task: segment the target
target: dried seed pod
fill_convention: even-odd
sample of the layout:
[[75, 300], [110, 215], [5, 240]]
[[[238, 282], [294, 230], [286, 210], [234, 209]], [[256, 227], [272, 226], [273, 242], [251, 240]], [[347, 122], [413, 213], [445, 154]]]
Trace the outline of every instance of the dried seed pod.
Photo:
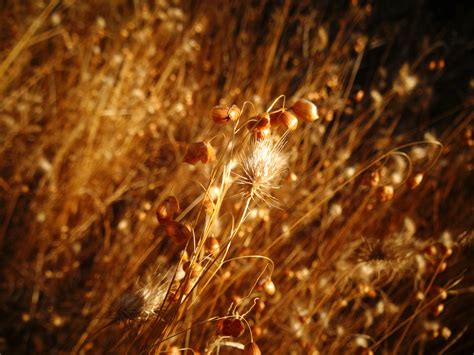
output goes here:
[[261, 352], [258, 346], [255, 342], [251, 342], [247, 344], [246, 344], [244, 348], [244, 354], [247, 355], [261, 355]]
[[354, 96], [354, 100], [359, 103], [360, 102], [361, 102], [364, 97], [365, 94], [363, 90], [358, 90]]
[[259, 140], [263, 140], [268, 138], [270, 136], [271, 132], [270, 126], [260, 130], [255, 130], [253, 131], [255, 139]]
[[449, 328], [445, 327], [443, 327], [441, 331], [441, 334], [443, 338], [447, 340], [452, 334], [451, 330]]
[[437, 317], [438, 316], [443, 312], [444, 308], [445, 308], [443, 303], [440, 303], [434, 307], [433, 310], [433, 315]]
[[181, 353], [181, 352], [178, 346], [173, 346], [165, 353], [168, 355], [180, 355]]
[[276, 291], [275, 285], [271, 279], [266, 279], [263, 283], [263, 288], [266, 294], [270, 296], [274, 295]]
[[319, 117], [316, 105], [309, 101], [305, 99], [299, 99], [299, 100], [295, 102], [291, 108], [292, 110], [298, 118], [304, 121], [311, 123], [318, 119]]
[[232, 105], [230, 108], [227, 106], [215, 106], [211, 111], [211, 116], [214, 122], [221, 124], [223, 124], [228, 123], [228, 122], [237, 120], [240, 116], [241, 115], [241, 111], [236, 105]]
[[291, 112], [286, 110], [282, 110], [284, 111], [279, 111], [274, 113], [270, 115], [271, 123], [272, 126], [276, 125], [281, 126], [288, 130], [292, 131], [296, 129], [298, 125], [298, 120], [296, 116]]
[[418, 187], [421, 183], [423, 179], [423, 174], [421, 173], [417, 173], [407, 181], [407, 184], [409, 188], [414, 189]]
[[196, 142], [189, 145], [183, 161], [192, 165], [196, 164], [200, 161], [205, 164], [214, 157], [214, 151], [210, 143], [206, 142]]
[[211, 116], [214, 122], [219, 123], [227, 123], [230, 121], [230, 117], [228, 116], [229, 108], [228, 106], [215, 106], [211, 111]]
[[259, 115], [253, 116], [249, 121], [247, 125], [247, 128], [252, 131], [257, 130], [262, 130], [268, 127], [270, 127], [270, 117], [269, 113], [266, 112]]
[[447, 264], [446, 262], [442, 262], [439, 266], [439, 272], [444, 272], [447, 268]]
[[222, 124], [228, 123], [230, 121], [230, 117], [228, 116], [229, 108], [228, 106], [215, 106], [211, 111], [211, 116], [214, 122]]
[[433, 245], [429, 245], [424, 248], [424, 251], [427, 255], [432, 257], [436, 255], [437, 253], [437, 248]]
[[175, 196], [169, 196], [161, 202], [158, 206], [156, 213], [157, 218], [160, 223], [163, 224], [174, 219], [175, 214], [176, 214], [180, 212], [180, 207], [179, 202]]
[[168, 221], [165, 225], [165, 230], [168, 236], [170, 236], [176, 243], [180, 244], [184, 243], [192, 237], [192, 234], [190, 230], [187, 226], [179, 222], [175, 221]]
[[240, 108], [235, 105], [232, 105], [229, 110], [228, 113], [228, 118], [229, 116], [230, 120], [235, 121], [240, 118], [241, 114], [241, 112]]
[[264, 311], [262, 310], [264, 310], [266, 306], [264, 301], [260, 299], [258, 299], [255, 305], [256, 305], [256, 309], [255, 307], [257, 313], [260, 313]]
[[380, 174], [378, 170], [371, 172], [370, 176], [369, 181], [370, 186], [375, 187], [379, 184], [380, 180]]
[[256, 325], [253, 330], [253, 333], [254, 337], [259, 337], [263, 335], [264, 331], [265, 330], [260, 327], [261, 326]]
[[423, 292], [421, 291], [417, 291], [415, 295], [415, 299], [418, 301], [423, 301], [425, 298], [425, 296]]
[[206, 248], [211, 254], [215, 256], [216, 255], [220, 252], [220, 248], [219, 241], [214, 237], [209, 237], [208, 239], [207, 237], [205, 244]]
[[439, 243], [438, 245], [438, 249], [440, 252], [440, 254], [446, 257], [448, 257], [452, 255], [453, 251], [450, 247], [443, 243]]
[[223, 319], [220, 319], [217, 323], [217, 331], [218, 335], [225, 336], [238, 337], [243, 334], [244, 330], [244, 327], [241, 320], [236, 318], [227, 318]]
[[377, 190], [377, 195], [380, 201], [383, 202], [389, 201], [393, 199], [394, 193], [394, 188], [390, 185], [383, 185], [385, 186], [380, 186]]
[[190, 275], [191, 278], [195, 278], [199, 276], [201, 273], [203, 269], [203, 267], [198, 263], [194, 263], [191, 267], [191, 263], [192, 262], [188, 261], [183, 264], [183, 270]]
[[254, 135], [257, 140], [261, 140], [267, 138], [270, 134], [271, 133], [270, 128], [270, 116], [269, 114], [265, 112], [266, 113], [252, 117], [249, 121], [247, 125], [247, 127]]
[[442, 300], [446, 300], [448, 296], [448, 294], [446, 290], [445, 289], [438, 286], [434, 286], [436, 287], [433, 287], [432, 292], [435, 296], [437, 296]]

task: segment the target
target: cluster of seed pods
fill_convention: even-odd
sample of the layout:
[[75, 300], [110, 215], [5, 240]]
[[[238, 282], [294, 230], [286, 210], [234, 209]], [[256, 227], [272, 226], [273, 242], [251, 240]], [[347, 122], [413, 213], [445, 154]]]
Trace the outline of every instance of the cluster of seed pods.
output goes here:
[[[300, 121], [311, 123], [318, 119], [319, 117], [316, 105], [305, 99], [299, 99], [288, 109], [284, 107], [277, 110], [258, 114], [250, 118], [247, 124], [247, 128], [252, 132], [257, 139], [266, 139], [271, 133], [271, 127], [282, 127], [286, 130], [292, 131], [297, 128]], [[241, 115], [241, 111], [235, 104], [230, 107], [226, 106], [216, 106], [212, 109], [211, 114], [213, 121], [219, 124], [225, 124], [239, 119]]]
[[[254, 137], [259, 140], [268, 138], [271, 133], [271, 129], [275, 127], [281, 127], [286, 130], [293, 131], [298, 127], [300, 120], [309, 123], [316, 121], [319, 117], [316, 105], [305, 99], [298, 99], [289, 109], [285, 107], [273, 111], [269, 111], [252, 116], [247, 123], [247, 127]], [[185, 155], [182, 161], [195, 166], [199, 161], [205, 164], [214, 158], [215, 154], [214, 150], [210, 143], [206, 141], [202, 141], [189, 144]], [[230, 106], [223, 105], [215, 106], [211, 111], [211, 117], [214, 122], [218, 124], [227, 124], [239, 120], [242, 114], [242, 110], [235, 104]]]
[[188, 241], [192, 236], [191, 232], [187, 226], [175, 220], [176, 215], [180, 212], [180, 206], [178, 201], [175, 196], [167, 196], [158, 206], [156, 212], [157, 219], [160, 224], [164, 225], [166, 234], [172, 238], [177, 244], [182, 244]]

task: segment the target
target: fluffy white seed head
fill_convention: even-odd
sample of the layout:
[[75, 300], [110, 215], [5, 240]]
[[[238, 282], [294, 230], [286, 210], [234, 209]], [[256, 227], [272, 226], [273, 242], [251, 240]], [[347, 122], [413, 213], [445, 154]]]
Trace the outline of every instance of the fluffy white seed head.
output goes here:
[[276, 205], [277, 201], [271, 194], [272, 190], [278, 189], [283, 172], [287, 169], [287, 156], [282, 151], [284, 144], [283, 138], [276, 140], [272, 138], [258, 140], [254, 140], [250, 142], [249, 147], [240, 157], [240, 171], [238, 175], [237, 183], [242, 186], [242, 193], [245, 198], [250, 198], [257, 203], [262, 202], [271, 205]]

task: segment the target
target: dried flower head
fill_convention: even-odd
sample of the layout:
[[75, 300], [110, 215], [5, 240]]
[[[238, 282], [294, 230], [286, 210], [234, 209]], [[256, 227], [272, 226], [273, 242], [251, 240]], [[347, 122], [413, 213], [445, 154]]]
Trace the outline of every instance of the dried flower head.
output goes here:
[[359, 265], [362, 266], [362, 272], [368, 279], [381, 278], [402, 277], [405, 271], [414, 267], [415, 246], [413, 242], [410, 238], [406, 238], [402, 235], [396, 235], [385, 239], [377, 239], [363, 242], [357, 252]]
[[113, 320], [117, 322], [127, 321], [131, 321], [139, 318], [143, 311], [145, 302], [143, 297], [141, 294], [134, 292], [127, 292], [122, 295], [113, 303], [112, 308]]
[[242, 185], [242, 193], [245, 198], [249, 198], [258, 202], [264, 202], [270, 205], [276, 205], [276, 199], [271, 195], [271, 191], [279, 188], [279, 182], [287, 164], [287, 156], [281, 151], [284, 145], [283, 139], [275, 140], [270, 138], [259, 140], [254, 140], [250, 143], [249, 148], [240, 158], [241, 171], [238, 175], [237, 183]]
[[124, 293], [113, 302], [111, 309], [112, 318], [114, 322], [119, 322], [139, 320], [145, 320], [156, 315], [156, 313], [161, 306], [166, 296], [170, 280], [169, 273], [159, 274], [153, 273], [152, 275], [148, 275], [148, 280], [137, 289], [128, 291]]

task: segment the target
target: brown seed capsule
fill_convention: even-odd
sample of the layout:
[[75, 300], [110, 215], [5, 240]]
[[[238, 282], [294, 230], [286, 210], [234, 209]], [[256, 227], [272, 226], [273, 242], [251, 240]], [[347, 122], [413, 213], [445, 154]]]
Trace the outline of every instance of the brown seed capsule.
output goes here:
[[383, 202], [389, 201], [393, 199], [394, 193], [394, 188], [390, 185], [386, 185], [384, 186], [380, 186], [377, 190], [377, 195], [380, 201]]
[[169, 196], [161, 202], [158, 206], [156, 213], [157, 218], [159, 222], [159, 223], [163, 224], [174, 219], [175, 214], [179, 213], [180, 211], [180, 206], [178, 201], [176, 197], [174, 196]]
[[211, 116], [215, 123], [224, 124], [233, 121], [237, 120], [240, 116], [241, 115], [241, 111], [236, 105], [232, 105], [230, 108], [227, 106], [215, 106], [211, 111]]
[[211, 111], [211, 116], [214, 122], [222, 124], [229, 123], [230, 119], [228, 115], [229, 107], [225, 106], [215, 106]]
[[415, 299], [419, 301], [423, 301], [425, 298], [425, 296], [423, 292], [419, 291], [417, 293], [416, 291], [415, 298]]
[[274, 295], [276, 291], [275, 285], [271, 279], [266, 279], [263, 283], [263, 288], [266, 294], [270, 296]]
[[304, 99], [299, 99], [299, 100], [295, 102], [291, 108], [292, 110], [298, 118], [307, 122], [311, 123], [318, 119], [319, 117], [316, 105], [309, 101]]
[[178, 347], [179, 346], [173, 346], [165, 353], [168, 355], [180, 355], [181, 353], [181, 352]]
[[271, 123], [272, 126], [281, 126], [288, 130], [292, 131], [296, 129], [298, 125], [298, 119], [292, 112], [285, 110], [277, 112], [276, 112], [270, 115]]
[[371, 172], [369, 180], [369, 184], [373, 187], [377, 186], [379, 184], [380, 178], [380, 174], [378, 170]]
[[443, 243], [439, 243], [438, 246], [438, 250], [439, 250], [441, 255], [445, 256], [446, 258], [452, 255], [453, 251], [452, 248], [448, 247], [447, 245]]
[[194, 263], [191, 267], [191, 263], [192, 262], [188, 261], [183, 264], [183, 270], [190, 275], [191, 278], [195, 278], [199, 276], [200, 276], [201, 272], [202, 272], [203, 268], [199, 263]]
[[435, 256], [437, 254], [437, 250], [435, 246], [433, 245], [429, 245], [424, 248], [424, 252], [429, 256]]
[[418, 187], [421, 183], [423, 179], [423, 174], [421, 173], [417, 173], [407, 181], [407, 184], [409, 188], [414, 189]]
[[168, 221], [165, 225], [165, 230], [167, 235], [171, 237], [176, 243], [180, 244], [184, 243], [192, 237], [192, 234], [190, 230], [187, 226], [179, 222], [175, 221]]
[[238, 337], [243, 334], [244, 330], [244, 327], [241, 320], [240, 319], [232, 318], [226, 318], [224, 319], [220, 319], [217, 323], [217, 331], [218, 335], [225, 336]]
[[265, 302], [259, 299], [258, 299], [256, 303], [255, 304], [255, 308], [257, 313], [262, 313], [265, 308]]
[[449, 328], [445, 327], [443, 327], [441, 331], [441, 336], [442, 334], [443, 338], [447, 340], [452, 334], [451, 330]]
[[355, 101], [357, 102], [361, 102], [363, 98], [365, 93], [364, 92], [363, 90], [358, 90], [355, 95], [354, 98]]
[[211, 254], [215, 256], [216, 255], [220, 252], [220, 248], [219, 241], [214, 237], [209, 237], [208, 239], [207, 237], [205, 244], [206, 248]]
[[442, 262], [439, 266], [439, 272], [444, 272], [447, 268], [447, 264], [446, 262]]
[[247, 128], [252, 131], [255, 130], [261, 130], [270, 127], [270, 116], [269, 114], [265, 112], [265, 113], [255, 116], [252, 117], [247, 125]]
[[252, 117], [249, 121], [247, 125], [247, 127], [254, 135], [257, 140], [259, 140], [267, 138], [270, 134], [271, 133], [270, 128], [270, 116], [269, 114], [265, 112], [265, 113]]
[[235, 105], [232, 105], [229, 110], [228, 113], [228, 117], [231, 119], [229, 120], [235, 121], [240, 118], [241, 112], [240, 108]]
[[263, 335], [264, 331], [265, 330], [260, 327], [261, 326], [256, 325], [253, 329], [253, 333], [254, 337], [259, 337]]
[[448, 294], [446, 290], [438, 286], [434, 286], [436, 287], [433, 287], [432, 292], [435, 296], [437, 296], [442, 300], [446, 300], [448, 296]]
[[433, 310], [433, 314], [434, 316], [438, 316], [442, 313], [444, 309], [444, 305], [443, 303], [439, 303], [439, 304], [435, 306]]
[[259, 140], [263, 140], [268, 138], [270, 136], [271, 132], [270, 126], [260, 130], [255, 130], [253, 131], [255, 139]]
[[183, 161], [192, 165], [196, 164], [200, 161], [205, 164], [214, 157], [214, 151], [210, 143], [206, 142], [196, 142], [189, 145]]
[[261, 352], [259, 348], [255, 342], [251, 342], [251, 343], [246, 344], [244, 348], [244, 354], [247, 355], [261, 355]]
[[368, 297], [373, 299], [377, 297], [377, 293], [376, 292], [373, 288], [369, 288], [366, 293]]

